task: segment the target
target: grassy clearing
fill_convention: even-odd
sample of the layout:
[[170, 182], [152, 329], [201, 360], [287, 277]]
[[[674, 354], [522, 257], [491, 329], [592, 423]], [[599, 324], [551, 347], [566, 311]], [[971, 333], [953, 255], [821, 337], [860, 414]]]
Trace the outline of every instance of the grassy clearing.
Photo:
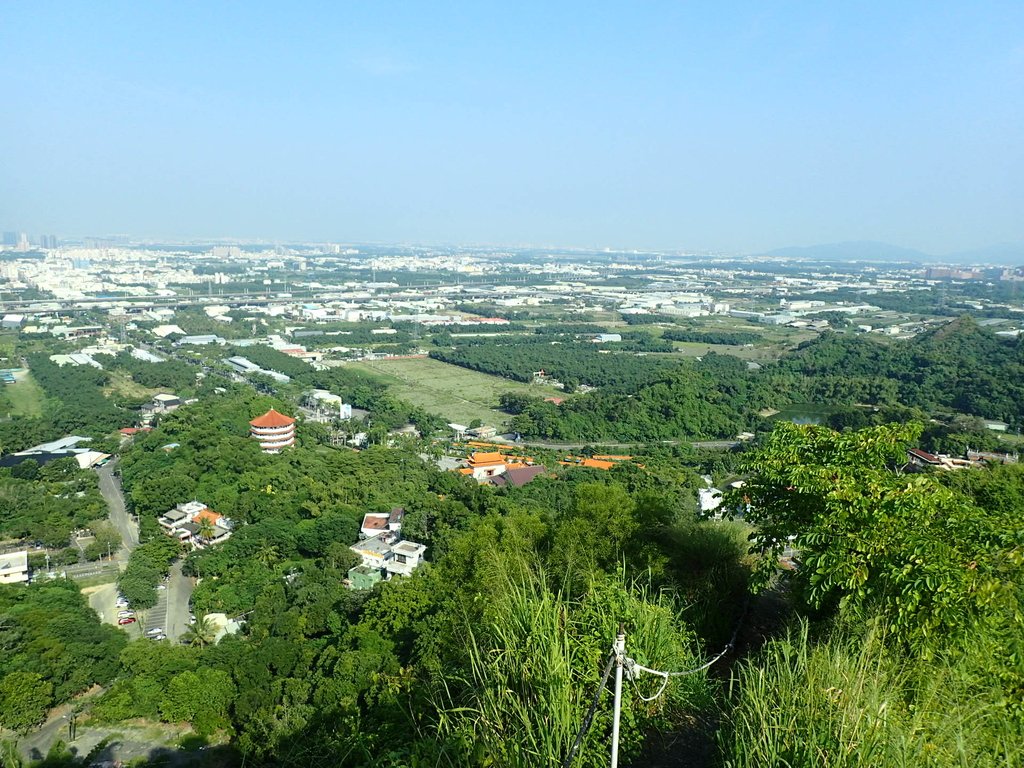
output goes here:
[[104, 389], [104, 394], [109, 397], [113, 395], [127, 398], [138, 399], [150, 398], [156, 394], [166, 391], [162, 389], [147, 388], [133, 381], [130, 376], [122, 371], [110, 371], [110, 381]]
[[78, 579], [74, 580], [82, 592], [115, 583], [120, 572], [116, 570], [111, 570], [106, 572]]
[[34, 417], [40, 416], [42, 412], [43, 396], [41, 389], [28, 370], [15, 374], [16, 383], [4, 386], [4, 393], [9, 401], [12, 415]]
[[782, 355], [784, 350], [776, 345], [766, 346], [759, 345], [751, 346], [724, 345], [693, 342], [671, 342], [677, 353], [687, 357], [698, 357], [706, 355], [711, 352], [728, 355], [751, 361], [762, 363], [776, 360]]
[[491, 375], [473, 371], [428, 358], [414, 358], [395, 360], [372, 361], [350, 364], [354, 367], [377, 375], [391, 386], [396, 396], [441, 416], [450, 421], [466, 424], [477, 418], [485, 424], [499, 426], [507, 422], [509, 416], [498, 409], [499, 396], [506, 392], [521, 392], [542, 397], [562, 395], [561, 391], [551, 387], [526, 384]]

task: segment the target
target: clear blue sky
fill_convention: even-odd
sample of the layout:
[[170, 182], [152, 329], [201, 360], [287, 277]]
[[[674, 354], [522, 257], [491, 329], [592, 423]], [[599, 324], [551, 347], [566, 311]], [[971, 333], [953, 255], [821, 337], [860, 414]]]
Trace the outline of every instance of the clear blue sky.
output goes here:
[[939, 253], [1024, 238], [1024, 2], [648, 2], [76, 3], [0, 2], [0, 227], [38, 233], [368, 241], [534, 244], [750, 251], [791, 244], [876, 239]]

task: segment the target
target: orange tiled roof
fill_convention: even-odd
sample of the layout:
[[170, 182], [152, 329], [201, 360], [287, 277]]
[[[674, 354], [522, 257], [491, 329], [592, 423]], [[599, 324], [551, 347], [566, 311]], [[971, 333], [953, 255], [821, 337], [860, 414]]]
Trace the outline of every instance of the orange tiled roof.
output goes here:
[[276, 428], [288, 426], [294, 423], [295, 419], [280, 413], [274, 409], [270, 409], [268, 412], [250, 421], [250, 426], [261, 428]]
[[587, 458], [581, 462], [580, 466], [588, 468], [594, 468], [604, 470], [610, 470], [614, 465], [614, 463], [610, 461], [605, 461]]
[[489, 464], [505, 463], [505, 458], [500, 452], [477, 452], [472, 455], [469, 460], [472, 465], [477, 466]]
[[209, 520], [210, 524], [216, 524], [221, 519], [221, 515], [207, 508], [196, 514], [193, 520], [196, 521], [203, 519]]

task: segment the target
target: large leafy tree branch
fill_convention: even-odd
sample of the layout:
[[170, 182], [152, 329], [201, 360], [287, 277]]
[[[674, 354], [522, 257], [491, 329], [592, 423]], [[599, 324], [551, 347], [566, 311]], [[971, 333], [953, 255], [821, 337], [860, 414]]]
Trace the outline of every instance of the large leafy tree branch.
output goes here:
[[963, 638], [980, 617], [1015, 600], [1014, 579], [1019, 579], [1023, 538], [1019, 525], [1015, 532], [961, 494], [946, 487], [933, 475], [901, 473], [907, 447], [915, 442], [922, 428], [916, 424], [881, 426], [855, 432], [838, 433], [822, 427], [780, 424], [760, 449], [752, 453], [746, 464], [751, 476], [745, 487], [733, 492], [732, 503], [746, 505], [748, 519], [757, 527], [752, 539], [764, 555], [760, 575], [762, 584], [773, 571], [779, 554], [787, 544], [799, 550], [801, 566], [796, 576], [810, 605], [820, 607], [837, 602], [843, 606], [882, 610], [892, 633], [905, 643], [925, 649], [935, 640]]

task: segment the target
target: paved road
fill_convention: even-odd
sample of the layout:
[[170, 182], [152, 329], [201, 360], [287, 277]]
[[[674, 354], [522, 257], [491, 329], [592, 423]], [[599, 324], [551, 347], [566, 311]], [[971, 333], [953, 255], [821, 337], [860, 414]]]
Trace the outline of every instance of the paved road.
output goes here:
[[192, 579], [182, 574], [182, 562], [178, 561], [171, 567], [167, 593], [168, 608], [165, 627], [166, 633], [171, 641], [175, 642], [182, 636], [189, 625], [189, 603], [194, 586]]
[[[521, 446], [539, 447], [555, 450], [577, 450], [585, 447], [627, 449], [641, 447], [647, 444], [643, 442], [622, 443], [604, 442], [568, 443], [558, 443], [538, 441], [522, 441], [517, 443], [507, 443], [510, 447]], [[698, 449], [717, 449], [721, 450], [730, 449], [740, 445], [741, 441], [733, 440], [699, 441], [693, 442], [681, 440], [666, 440], [655, 443], [661, 445], [668, 445], [689, 444]], [[491, 442], [499, 443], [504, 442], [491, 438]]]
[[120, 479], [113, 474], [117, 464], [116, 459], [97, 469], [99, 480], [99, 489], [109, 509], [111, 521], [122, 537], [122, 549], [118, 554], [118, 560], [127, 561], [128, 557], [133, 549], [138, 546], [139, 541], [138, 526], [131, 518], [127, 512], [121, 487]]
[[26, 760], [40, 760], [45, 757], [52, 744], [58, 740], [69, 741], [68, 720], [74, 708], [72, 704], [68, 703], [51, 710], [49, 719], [35, 731], [20, 738], [17, 743], [18, 750]]

